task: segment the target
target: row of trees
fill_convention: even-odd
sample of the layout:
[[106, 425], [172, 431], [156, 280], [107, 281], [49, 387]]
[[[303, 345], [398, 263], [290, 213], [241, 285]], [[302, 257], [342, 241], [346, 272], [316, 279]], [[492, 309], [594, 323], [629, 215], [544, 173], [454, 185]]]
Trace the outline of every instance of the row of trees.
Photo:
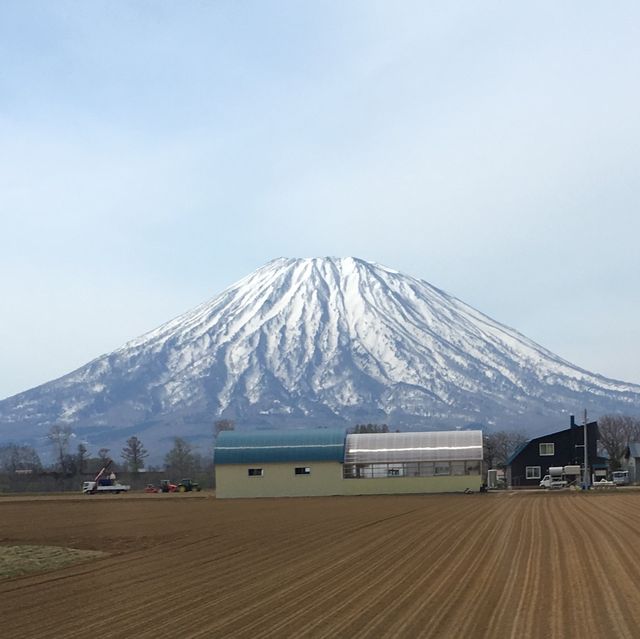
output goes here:
[[[104, 465], [111, 456], [111, 449], [99, 448], [93, 457], [84, 443], [79, 443], [74, 452], [70, 451], [70, 443], [73, 436], [72, 430], [67, 426], [54, 425], [46, 436], [53, 450], [55, 462], [51, 470], [68, 477], [91, 472]], [[628, 416], [606, 415], [598, 420], [601, 448], [609, 457], [611, 471], [619, 468], [626, 449], [631, 441], [640, 441], [640, 419]], [[207, 470], [211, 465], [210, 455], [204, 457], [187, 440], [175, 436], [172, 449], [165, 455], [163, 467], [149, 468], [155, 470], [167, 470], [173, 477], [186, 476]], [[505, 468], [508, 459], [528, 438], [524, 433], [513, 431], [500, 431], [484, 435], [484, 458], [489, 468]], [[0, 447], [0, 472], [12, 473], [28, 470], [39, 473], [45, 469], [34, 447], [9, 443]], [[133, 436], [128, 438], [119, 455], [122, 469], [137, 474], [144, 466], [149, 454], [139, 437]], [[358, 433], [385, 433], [390, 431], [386, 424], [368, 424], [355, 425], [351, 431]], [[221, 432], [235, 430], [235, 423], [231, 420], [224, 419], [215, 421], [213, 427], [213, 436], [215, 440]]]
[[358, 424], [353, 427], [353, 433], [357, 434], [372, 433], [388, 433], [389, 431], [387, 424], [375, 424], [370, 423], [366, 424]]
[[[72, 441], [75, 436], [70, 426], [53, 425], [46, 436], [53, 454], [53, 464], [45, 469], [37, 452], [32, 446], [11, 443], [0, 446], [0, 472], [11, 473], [23, 471], [40, 472], [46, 470], [68, 477], [94, 472], [106, 464], [108, 459], [113, 459], [117, 464], [119, 456], [121, 469], [135, 474], [145, 467], [149, 454], [142, 441], [136, 436], [129, 437], [117, 457], [113, 455], [111, 449], [105, 447], [99, 448], [93, 455], [88, 449], [85, 443], [81, 442], [72, 450]], [[207, 470], [211, 467], [210, 455], [202, 455], [185, 438], [175, 437], [170, 451], [165, 456], [162, 467], [150, 467], [149, 470], [166, 470], [174, 476], [186, 476]], [[225, 419], [215, 421], [213, 427], [213, 438], [217, 438], [220, 432], [234, 430], [235, 424], [232, 420]]]
[[0, 446], [0, 472], [15, 473], [21, 471], [30, 470], [33, 472], [38, 472], [42, 470], [41, 460], [33, 447], [10, 443], [5, 445]]
[[[92, 458], [85, 443], [80, 441], [74, 453], [70, 451], [70, 443], [73, 436], [72, 429], [68, 426], [53, 425], [47, 435], [48, 441], [54, 452], [56, 470], [64, 475], [69, 476], [87, 473], [89, 465], [96, 466], [92, 461], [97, 461], [102, 467], [111, 456], [109, 448], [99, 448], [96, 457]], [[131, 472], [136, 473], [144, 467], [144, 461], [148, 456], [148, 452], [144, 447], [142, 443], [136, 436], [132, 436], [127, 441], [121, 452], [120, 456], [127, 470]]]
[[[136, 474], [146, 466], [146, 460], [149, 454], [142, 441], [136, 435], [128, 438], [118, 457], [111, 454], [111, 448], [100, 448], [93, 457], [84, 443], [78, 444], [74, 452], [70, 452], [69, 441], [72, 433], [64, 427], [56, 427], [49, 432], [49, 440], [54, 452], [54, 461], [49, 467], [45, 467], [33, 446], [10, 443], [0, 446], [0, 472], [13, 474], [23, 472], [37, 473], [48, 472], [64, 478], [95, 473], [112, 458], [119, 469]], [[146, 468], [155, 471], [164, 470], [175, 479], [210, 471], [212, 463], [210, 455], [201, 455], [185, 438], [175, 437], [171, 448], [164, 458], [164, 464]]]

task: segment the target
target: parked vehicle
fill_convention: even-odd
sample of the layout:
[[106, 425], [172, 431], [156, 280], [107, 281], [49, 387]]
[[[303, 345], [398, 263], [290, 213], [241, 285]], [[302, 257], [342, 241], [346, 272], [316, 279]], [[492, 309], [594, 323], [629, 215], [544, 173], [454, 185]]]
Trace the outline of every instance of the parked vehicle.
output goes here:
[[108, 493], [113, 494], [118, 494], [122, 492], [126, 492], [130, 490], [130, 486], [122, 484], [115, 479], [115, 474], [111, 473], [108, 477], [106, 473], [113, 461], [109, 459], [95, 477], [93, 481], [87, 481], [83, 482], [82, 490], [83, 494], [95, 494], [99, 493], [104, 494]]
[[559, 489], [577, 485], [581, 475], [581, 467], [576, 464], [571, 465], [548, 467], [548, 474], [543, 477], [539, 485], [544, 488], [549, 489]]
[[86, 494], [107, 493], [118, 494], [122, 492], [128, 492], [131, 486], [122, 484], [117, 481], [109, 484], [100, 484], [94, 481], [83, 482], [82, 492]]
[[613, 471], [611, 476], [612, 482], [618, 485], [629, 485], [629, 474], [628, 470], [621, 470], [619, 471]]
[[182, 492], [201, 491], [200, 485], [196, 482], [190, 479], [183, 479], [177, 486], [177, 491]]
[[553, 475], [545, 475], [542, 479], [539, 484], [541, 488], [551, 489], [555, 489], [564, 488], [568, 486], [568, 482], [566, 479], [552, 476]]
[[160, 481], [160, 491], [164, 493], [175, 492], [176, 492], [178, 487], [177, 485], [172, 483], [168, 479], [164, 479]]
[[147, 485], [144, 490], [145, 493], [160, 493], [161, 489], [157, 487], [152, 484], [147, 484]]

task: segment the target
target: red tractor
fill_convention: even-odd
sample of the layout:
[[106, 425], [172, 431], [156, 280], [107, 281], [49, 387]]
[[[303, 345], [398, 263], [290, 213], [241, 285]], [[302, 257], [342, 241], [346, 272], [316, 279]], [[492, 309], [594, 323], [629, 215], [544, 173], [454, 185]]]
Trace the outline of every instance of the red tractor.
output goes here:
[[172, 483], [168, 479], [164, 479], [160, 481], [160, 492], [165, 493], [172, 493], [177, 491], [178, 487], [177, 485]]

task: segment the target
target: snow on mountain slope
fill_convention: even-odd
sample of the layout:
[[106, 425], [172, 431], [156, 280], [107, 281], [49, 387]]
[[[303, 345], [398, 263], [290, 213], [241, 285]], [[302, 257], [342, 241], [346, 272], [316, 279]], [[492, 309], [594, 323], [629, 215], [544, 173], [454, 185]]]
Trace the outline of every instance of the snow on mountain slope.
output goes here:
[[402, 427], [448, 427], [472, 422], [504, 427], [549, 428], [549, 419], [587, 407], [594, 414], [616, 410], [636, 412], [640, 409], [640, 386], [614, 381], [579, 368], [431, 285], [382, 266], [354, 258], [280, 259], [270, 262], [209, 301], [116, 350], [59, 379], [0, 402], [0, 435], [4, 439], [16, 438], [17, 429], [26, 436], [41, 436], [54, 423], [67, 423], [94, 440], [147, 432], [156, 440], [176, 434], [208, 437], [213, 420], [222, 414], [247, 425], [310, 425], [383, 421]]

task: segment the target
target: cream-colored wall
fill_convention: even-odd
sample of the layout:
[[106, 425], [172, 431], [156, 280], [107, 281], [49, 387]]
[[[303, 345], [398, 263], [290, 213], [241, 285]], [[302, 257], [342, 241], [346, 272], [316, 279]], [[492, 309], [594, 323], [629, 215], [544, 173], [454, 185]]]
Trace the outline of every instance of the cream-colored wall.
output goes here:
[[413, 477], [401, 477], [366, 479], [344, 479], [343, 483], [345, 490], [342, 494], [349, 495], [392, 494], [417, 493], [463, 492], [467, 488], [474, 491], [479, 491], [481, 484], [481, 475], [464, 475], [462, 476]]
[[[216, 494], [219, 498], [305, 496], [393, 494], [416, 493], [461, 492], [467, 489], [478, 491], [481, 485], [481, 475], [422, 477], [401, 477], [366, 479], [342, 479], [342, 464], [335, 462], [289, 462], [277, 464], [254, 464], [222, 465], [216, 466]], [[311, 468], [311, 475], [294, 475], [295, 466], [306, 466]], [[248, 476], [249, 467], [263, 467], [263, 476], [253, 477]]]
[[[289, 462], [277, 464], [246, 464], [220, 465], [216, 466], [216, 494], [217, 498], [248, 497], [310, 496], [333, 495], [341, 495], [342, 477], [342, 464], [335, 462]], [[311, 475], [294, 475], [294, 467], [311, 467]], [[252, 477], [248, 475], [248, 468], [263, 468], [263, 476]]]

